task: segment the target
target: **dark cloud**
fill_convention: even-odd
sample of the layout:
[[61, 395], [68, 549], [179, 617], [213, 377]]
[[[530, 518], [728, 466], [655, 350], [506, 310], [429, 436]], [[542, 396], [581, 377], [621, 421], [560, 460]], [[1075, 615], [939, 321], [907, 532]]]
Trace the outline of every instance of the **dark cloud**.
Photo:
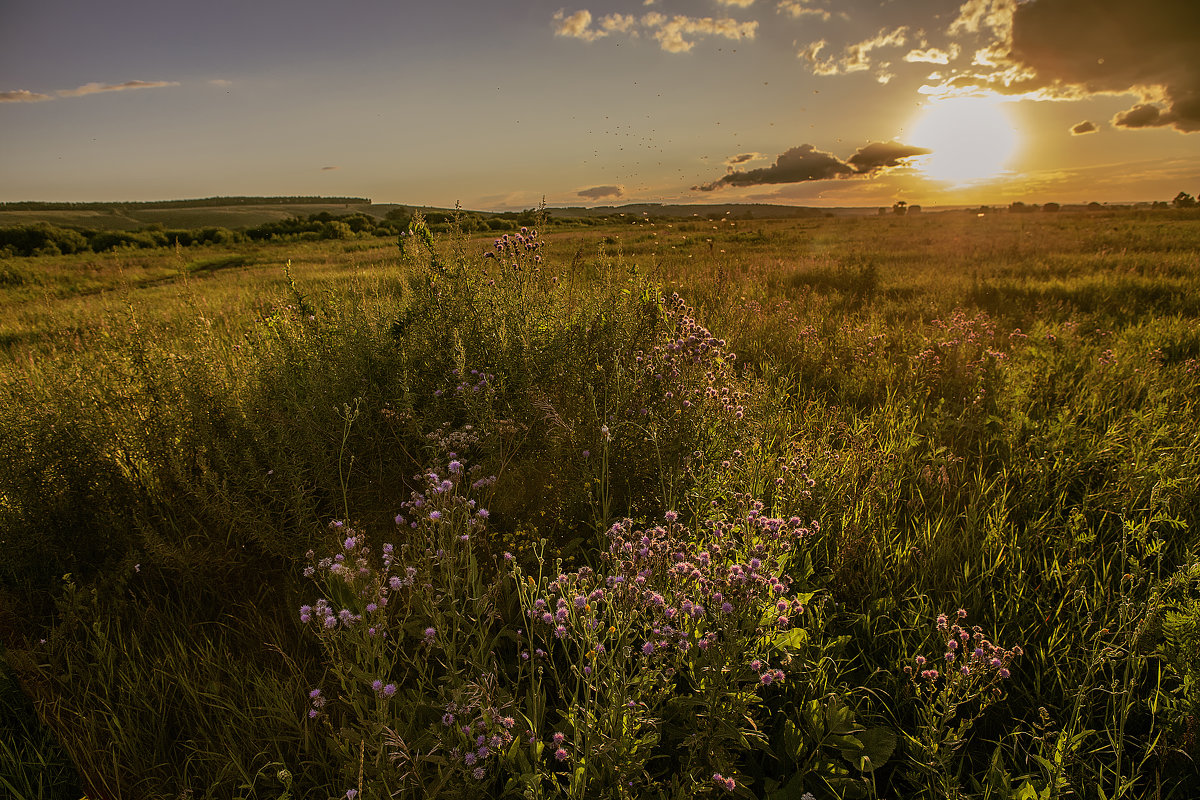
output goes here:
[[790, 149], [778, 157], [772, 166], [748, 171], [731, 171], [717, 181], [693, 187], [696, 191], [710, 191], [727, 186], [743, 186], [765, 184], [779, 184], [828, 179], [853, 173], [853, 168], [833, 155], [816, 149], [813, 145], [805, 144]]
[[807, 144], [792, 148], [780, 155], [772, 166], [746, 171], [732, 170], [717, 181], [692, 187], [696, 191], [711, 191], [729, 186], [744, 186], [768, 184], [788, 184], [872, 174], [886, 168], [898, 166], [903, 159], [932, 152], [926, 149], [890, 142], [886, 143], [871, 143], [862, 147], [845, 162], [830, 153], [817, 150], [813, 145]]
[[341, 167], [337, 166], [325, 166], [321, 167], [321, 171], [330, 171], [337, 170]]
[[1098, 127], [1091, 121], [1085, 120], [1074, 125], [1070, 130], [1073, 135], [1081, 135], [1097, 131]]
[[861, 148], [852, 156], [848, 160], [848, 164], [854, 168], [859, 174], [871, 173], [885, 168], [899, 166], [902, 160], [916, 156], [931, 154], [931, 150], [919, 147], [904, 145], [893, 141], [884, 143], [871, 143]]
[[1026, 72], [1011, 83], [1018, 90], [1042, 88], [1069, 96], [1072, 90], [1086, 94], [1142, 92], [1143, 101], [1117, 117], [1113, 124], [1125, 127], [1172, 126], [1184, 132], [1200, 131], [1200, 2], [1189, 0], [1030, 0], [1013, 6], [1008, 62]]
[[603, 185], [589, 188], [577, 192], [577, 196], [591, 200], [598, 200], [606, 198], [620, 198], [623, 194], [623, 187], [615, 185]]
[[764, 157], [762, 154], [752, 152], [739, 154], [726, 159], [725, 164], [731, 167]]

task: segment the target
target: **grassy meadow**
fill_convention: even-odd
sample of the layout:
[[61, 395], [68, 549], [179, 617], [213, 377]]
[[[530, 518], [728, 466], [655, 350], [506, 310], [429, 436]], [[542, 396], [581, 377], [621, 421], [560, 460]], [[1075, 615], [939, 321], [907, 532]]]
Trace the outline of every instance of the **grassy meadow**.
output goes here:
[[77, 799], [487, 797], [1021, 800], [1197, 797], [1200, 769], [1200, 213], [1164, 210], [1078, 213], [948, 213], [778, 220], [650, 220], [578, 230], [432, 235], [419, 222], [406, 238], [234, 244], [0, 259], [0, 797]]

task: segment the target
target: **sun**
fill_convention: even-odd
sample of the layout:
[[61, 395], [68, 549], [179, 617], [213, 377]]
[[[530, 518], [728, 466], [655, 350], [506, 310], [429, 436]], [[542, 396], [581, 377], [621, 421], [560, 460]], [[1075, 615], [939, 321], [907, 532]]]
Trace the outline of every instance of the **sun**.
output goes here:
[[1005, 103], [997, 96], [958, 97], [935, 100], [923, 110], [905, 137], [906, 143], [930, 149], [932, 153], [916, 160], [915, 164], [922, 173], [934, 180], [956, 185], [989, 181], [1000, 177], [1016, 152], [1020, 137], [1009, 116]]

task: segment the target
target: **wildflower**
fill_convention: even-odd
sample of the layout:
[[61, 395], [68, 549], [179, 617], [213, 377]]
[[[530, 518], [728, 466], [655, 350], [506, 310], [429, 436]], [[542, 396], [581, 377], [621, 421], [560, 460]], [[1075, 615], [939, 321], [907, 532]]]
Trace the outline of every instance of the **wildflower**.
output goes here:
[[650, 655], [654, 652], [655, 648], [654, 643], [648, 641], [643, 644], [642, 648], [642, 652], [646, 655]]
[[473, 778], [478, 781], [482, 781], [485, 776], [485, 770], [481, 767], [476, 767], [472, 772]]
[[442, 516], [440, 512], [435, 510], [435, 511], [430, 512], [429, 517], [430, 520], [436, 522], [441, 520]]
[[387, 697], [390, 697], [394, 695], [396, 691], [396, 687], [393, 683], [389, 683], [384, 686], [382, 690], [382, 694]]
[[561, 745], [565, 739], [565, 735], [561, 732], [555, 732], [552, 736], [552, 741], [557, 745]]
[[431, 643], [434, 639], [436, 635], [436, 628], [431, 627], [424, 629], [424, 639], [426, 643]]
[[471, 766], [475, 764], [477, 759], [475, 752], [468, 751], [464, 757], [463, 761], [466, 766]]
[[555, 751], [555, 757], [559, 762], [568, 760], [568, 753], [564, 748], [560, 747]]
[[383, 684], [380, 679], [375, 679], [371, 685], [373, 690], [377, 693], [382, 690]]
[[345, 794], [346, 800], [355, 800], [358, 793], [356, 789], [348, 789]]

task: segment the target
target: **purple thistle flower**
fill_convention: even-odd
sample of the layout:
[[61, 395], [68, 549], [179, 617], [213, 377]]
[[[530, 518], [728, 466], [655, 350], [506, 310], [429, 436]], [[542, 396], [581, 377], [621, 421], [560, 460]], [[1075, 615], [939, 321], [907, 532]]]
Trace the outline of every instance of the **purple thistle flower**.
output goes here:
[[558, 761], [562, 762], [567, 760], [569, 756], [567, 752], [564, 748], [559, 747], [555, 752], [555, 757]]
[[473, 778], [477, 781], [482, 781], [485, 776], [485, 770], [481, 767], [476, 767], [472, 772]]
[[371, 685], [373, 690], [377, 693], [382, 690], [383, 684], [380, 679], [375, 679]]
[[396, 691], [396, 687], [393, 683], [389, 683], [384, 686], [382, 690], [382, 694], [387, 697], [390, 697], [394, 695]]

